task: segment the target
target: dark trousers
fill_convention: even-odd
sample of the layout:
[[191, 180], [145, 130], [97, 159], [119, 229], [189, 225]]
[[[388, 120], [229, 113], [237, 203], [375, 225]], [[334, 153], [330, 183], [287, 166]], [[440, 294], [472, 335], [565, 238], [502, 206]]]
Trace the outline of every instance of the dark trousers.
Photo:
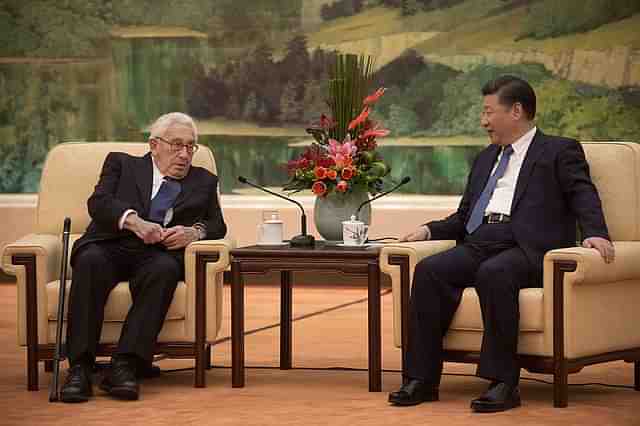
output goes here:
[[74, 257], [72, 282], [69, 303], [69, 326], [67, 330], [67, 355], [71, 364], [81, 360], [94, 361], [104, 319], [104, 308], [110, 292], [121, 281], [129, 281], [133, 303], [127, 315], [117, 347], [117, 354], [135, 355], [147, 361], [152, 360], [155, 344], [174, 294], [177, 284], [184, 276], [184, 250], [168, 251], [159, 246], [148, 246], [136, 237], [91, 243], [81, 248]]
[[443, 339], [450, 326], [465, 287], [474, 286], [479, 297], [484, 329], [480, 361], [477, 372], [478, 376], [514, 385], [518, 384], [520, 371], [517, 354], [519, 323], [519, 288], [541, 286], [541, 269], [530, 264], [523, 250], [515, 244], [510, 224], [483, 224], [461, 244], [449, 250], [426, 258], [419, 262], [415, 269], [410, 303], [409, 324], [409, 343], [406, 356], [407, 364], [406, 373], [409, 378], [419, 379], [433, 385], [439, 385], [443, 364]]

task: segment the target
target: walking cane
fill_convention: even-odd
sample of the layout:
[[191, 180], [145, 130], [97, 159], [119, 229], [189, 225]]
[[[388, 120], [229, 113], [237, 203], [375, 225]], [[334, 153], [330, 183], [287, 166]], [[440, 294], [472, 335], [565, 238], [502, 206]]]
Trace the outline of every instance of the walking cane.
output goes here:
[[60, 362], [65, 358], [62, 354], [62, 339], [64, 315], [64, 311], [66, 287], [67, 265], [69, 240], [71, 221], [67, 216], [64, 220], [63, 231], [63, 237], [62, 257], [60, 270], [59, 291], [55, 350], [53, 361], [53, 365], [52, 380], [50, 386], [49, 402], [54, 402], [59, 401], [59, 376]]

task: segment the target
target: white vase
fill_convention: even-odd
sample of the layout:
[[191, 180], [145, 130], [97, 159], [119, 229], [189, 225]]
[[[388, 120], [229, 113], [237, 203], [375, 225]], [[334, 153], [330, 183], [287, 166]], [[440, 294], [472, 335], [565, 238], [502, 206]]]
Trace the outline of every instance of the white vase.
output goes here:
[[[314, 208], [314, 219], [317, 230], [324, 239], [330, 241], [342, 241], [342, 222], [350, 219], [355, 213], [360, 204], [369, 198], [368, 192], [358, 191], [345, 194], [339, 193], [332, 193], [326, 196], [320, 196], [316, 197]], [[370, 225], [371, 211], [370, 204], [366, 204], [359, 212], [358, 219]]]

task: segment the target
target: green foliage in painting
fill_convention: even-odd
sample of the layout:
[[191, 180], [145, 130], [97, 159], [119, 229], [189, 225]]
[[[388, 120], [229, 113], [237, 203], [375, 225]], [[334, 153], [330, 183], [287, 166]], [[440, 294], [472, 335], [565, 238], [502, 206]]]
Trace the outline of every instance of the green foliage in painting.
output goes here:
[[539, 39], [587, 31], [598, 27], [607, 23], [617, 21], [628, 17], [640, 11], [640, 1], [636, 0], [581, 0], [579, 10], [575, 1], [543, 0], [533, 4], [529, 9], [529, 16], [526, 20], [526, 27], [523, 31], [521, 38], [529, 37]]

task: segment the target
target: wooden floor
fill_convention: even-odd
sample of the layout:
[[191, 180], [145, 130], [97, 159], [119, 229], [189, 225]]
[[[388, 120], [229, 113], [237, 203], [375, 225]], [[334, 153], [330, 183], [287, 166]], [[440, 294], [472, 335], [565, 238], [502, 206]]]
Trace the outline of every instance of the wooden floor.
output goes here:
[[[294, 288], [294, 317], [313, 314], [294, 323], [294, 366], [301, 369], [282, 371], [272, 367], [278, 366], [279, 344], [277, 326], [279, 311], [279, 288], [267, 286], [248, 286], [246, 294], [246, 330], [268, 327], [246, 337], [246, 363], [248, 368], [245, 389], [231, 389], [230, 342], [224, 339], [230, 334], [229, 289], [225, 287], [224, 321], [220, 336], [223, 341], [214, 348], [213, 361], [215, 368], [207, 372], [207, 388], [193, 389], [193, 371], [165, 371], [160, 377], [142, 382], [140, 401], [126, 402], [112, 400], [95, 387], [96, 396], [88, 403], [76, 405], [48, 403], [49, 374], [40, 369], [41, 391], [31, 392], [26, 391], [25, 349], [16, 345], [16, 287], [12, 284], [0, 284], [0, 424], [5, 425], [116, 425], [135, 424], [158, 425], [210, 424], [215, 425], [408, 425], [590, 425], [640, 425], [640, 393], [631, 389], [633, 374], [632, 365], [619, 362], [590, 367], [570, 377], [569, 408], [552, 409], [552, 386], [525, 378], [521, 383], [523, 407], [504, 413], [492, 414], [473, 414], [469, 408], [469, 401], [485, 390], [486, 382], [473, 376], [474, 366], [447, 363], [441, 387], [441, 401], [408, 408], [390, 407], [386, 395], [400, 385], [400, 374], [392, 371], [400, 368], [400, 352], [392, 346], [391, 294], [383, 295], [383, 367], [388, 370], [383, 376], [383, 393], [367, 392], [367, 371], [341, 370], [337, 368], [364, 369], [367, 364], [366, 290], [362, 288], [312, 287]], [[192, 367], [189, 361], [162, 360], [157, 364], [164, 370]], [[623, 388], [576, 384], [595, 382], [628, 386]], [[535, 375], [524, 372], [522, 377], [549, 380], [549, 376]]]

